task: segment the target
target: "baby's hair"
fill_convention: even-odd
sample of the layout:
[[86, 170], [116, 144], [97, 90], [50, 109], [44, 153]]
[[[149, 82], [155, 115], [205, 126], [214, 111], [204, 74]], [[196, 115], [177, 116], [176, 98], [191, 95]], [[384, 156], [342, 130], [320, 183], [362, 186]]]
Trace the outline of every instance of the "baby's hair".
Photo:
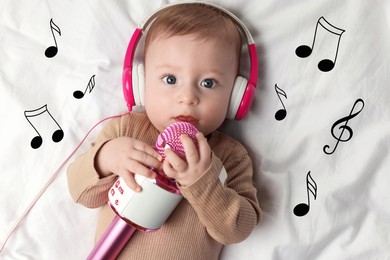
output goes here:
[[241, 39], [240, 32], [232, 18], [220, 10], [210, 5], [199, 3], [189, 3], [176, 5], [161, 11], [151, 25], [145, 39], [145, 53], [150, 43], [156, 38], [159, 37], [167, 38], [178, 35], [179, 36], [193, 34], [198, 39], [206, 40], [210, 39], [214, 39], [228, 46], [234, 46], [239, 59], [241, 52]]

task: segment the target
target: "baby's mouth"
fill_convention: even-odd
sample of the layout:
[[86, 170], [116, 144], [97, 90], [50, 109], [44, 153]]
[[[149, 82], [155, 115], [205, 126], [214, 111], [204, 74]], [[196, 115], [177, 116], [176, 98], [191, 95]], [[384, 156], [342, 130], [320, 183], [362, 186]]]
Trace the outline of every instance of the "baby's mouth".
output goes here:
[[175, 118], [176, 121], [186, 122], [192, 124], [196, 124], [199, 120], [191, 116], [186, 116], [182, 115]]

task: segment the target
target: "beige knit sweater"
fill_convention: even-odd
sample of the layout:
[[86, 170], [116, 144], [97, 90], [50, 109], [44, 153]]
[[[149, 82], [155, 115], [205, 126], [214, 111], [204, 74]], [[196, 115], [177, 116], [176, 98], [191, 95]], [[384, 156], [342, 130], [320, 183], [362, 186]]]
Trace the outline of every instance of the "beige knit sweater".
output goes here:
[[[214, 132], [209, 138], [209, 144], [212, 150], [212, 163], [209, 169], [192, 185], [180, 188], [183, 198], [166, 222], [158, 231], [150, 233], [136, 231], [117, 259], [153, 260], [157, 259], [162, 260], [166, 259], [207, 260], [218, 259], [223, 244], [238, 243], [247, 237], [261, 218], [261, 213], [252, 180], [252, 163], [244, 147], [233, 139], [219, 132]], [[119, 118], [111, 120], [103, 129], [96, 141], [88, 151], [75, 159], [68, 169], [68, 182], [70, 193], [76, 202], [91, 208], [101, 207], [96, 236], [96, 242], [114, 218], [115, 214], [107, 204], [108, 198], [108, 192], [115, 180], [115, 175], [102, 178], [94, 167], [94, 159], [97, 152], [102, 145], [109, 140], [121, 136], [130, 136], [153, 146], [159, 133], [153, 126], [145, 114], [132, 112]], [[228, 176], [224, 184], [220, 183], [219, 176], [223, 166], [227, 170]]]

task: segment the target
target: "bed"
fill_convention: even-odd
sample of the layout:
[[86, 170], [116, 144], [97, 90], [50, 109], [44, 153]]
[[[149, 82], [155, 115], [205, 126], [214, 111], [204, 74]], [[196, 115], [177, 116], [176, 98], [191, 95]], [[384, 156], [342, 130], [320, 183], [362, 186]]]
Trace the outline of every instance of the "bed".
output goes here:
[[[222, 260], [251, 259], [390, 259], [390, 151], [390, 2], [383, 0], [328, 0], [318, 1], [300, 0], [292, 1], [272, 0], [256, 1], [216, 0], [211, 2], [222, 5], [240, 17], [253, 34], [259, 57], [259, 83], [249, 115], [243, 121], [227, 121], [222, 128], [244, 144], [252, 157], [255, 172], [254, 181], [265, 217], [244, 242], [223, 247]], [[127, 44], [138, 23], [160, 6], [175, 1], [91, 1], [54, 1], [3, 0], [0, 4], [0, 39], [1, 173], [0, 192], [1, 204], [0, 225], [1, 259], [85, 259], [93, 245], [98, 210], [85, 208], [73, 202], [67, 189], [66, 168], [74, 157], [87, 149], [103, 125], [100, 121], [127, 111], [121, 88], [122, 66]], [[246, 76], [248, 56], [243, 54], [241, 73]]]

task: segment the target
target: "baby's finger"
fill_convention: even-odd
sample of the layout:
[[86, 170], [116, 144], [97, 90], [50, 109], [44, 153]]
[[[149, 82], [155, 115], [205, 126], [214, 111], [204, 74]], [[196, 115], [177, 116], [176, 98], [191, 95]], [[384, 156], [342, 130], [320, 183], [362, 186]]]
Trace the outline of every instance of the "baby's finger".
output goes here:
[[184, 148], [186, 160], [190, 164], [193, 162], [198, 162], [199, 158], [199, 154], [195, 145], [190, 137], [185, 134], [181, 134], [180, 139]]
[[150, 155], [151, 156], [155, 158], [159, 161], [163, 161], [161, 160], [163, 159], [161, 155], [149, 145], [143, 142], [136, 140], [135, 141], [134, 148], [139, 151], [145, 152], [145, 153]]
[[[129, 160], [128, 164], [127, 165], [127, 170], [130, 172], [138, 174], [146, 177], [152, 179], [156, 177], [156, 174], [152, 171], [150, 167], [146, 166], [143, 164], [137, 161], [133, 160]], [[160, 165], [159, 168], [161, 168]]]
[[163, 163], [163, 170], [166, 176], [170, 178], [176, 179], [177, 177], [177, 173], [166, 159]]
[[133, 191], [140, 192], [142, 189], [136, 182], [134, 178], [134, 174], [131, 173], [127, 171], [125, 171], [118, 175], [123, 179], [127, 186], [133, 190]]
[[149, 154], [144, 151], [137, 150], [133, 150], [129, 156], [129, 158], [138, 162], [146, 166], [148, 166], [159, 169], [160, 167], [161, 169], [161, 161], [159, 160], [155, 157]]
[[200, 160], [205, 159], [209, 159], [211, 154], [211, 149], [206, 138], [205, 137], [201, 132], [198, 132], [196, 135], [196, 136], [198, 143]]
[[187, 163], [180, 158], [171, 148], [167, 148], [166, 150], [165, 148], [165, 159], [164, 163], [167, 162], [171, 165], [173, 169], [179, 172], [183, 172], [187, 167]]

